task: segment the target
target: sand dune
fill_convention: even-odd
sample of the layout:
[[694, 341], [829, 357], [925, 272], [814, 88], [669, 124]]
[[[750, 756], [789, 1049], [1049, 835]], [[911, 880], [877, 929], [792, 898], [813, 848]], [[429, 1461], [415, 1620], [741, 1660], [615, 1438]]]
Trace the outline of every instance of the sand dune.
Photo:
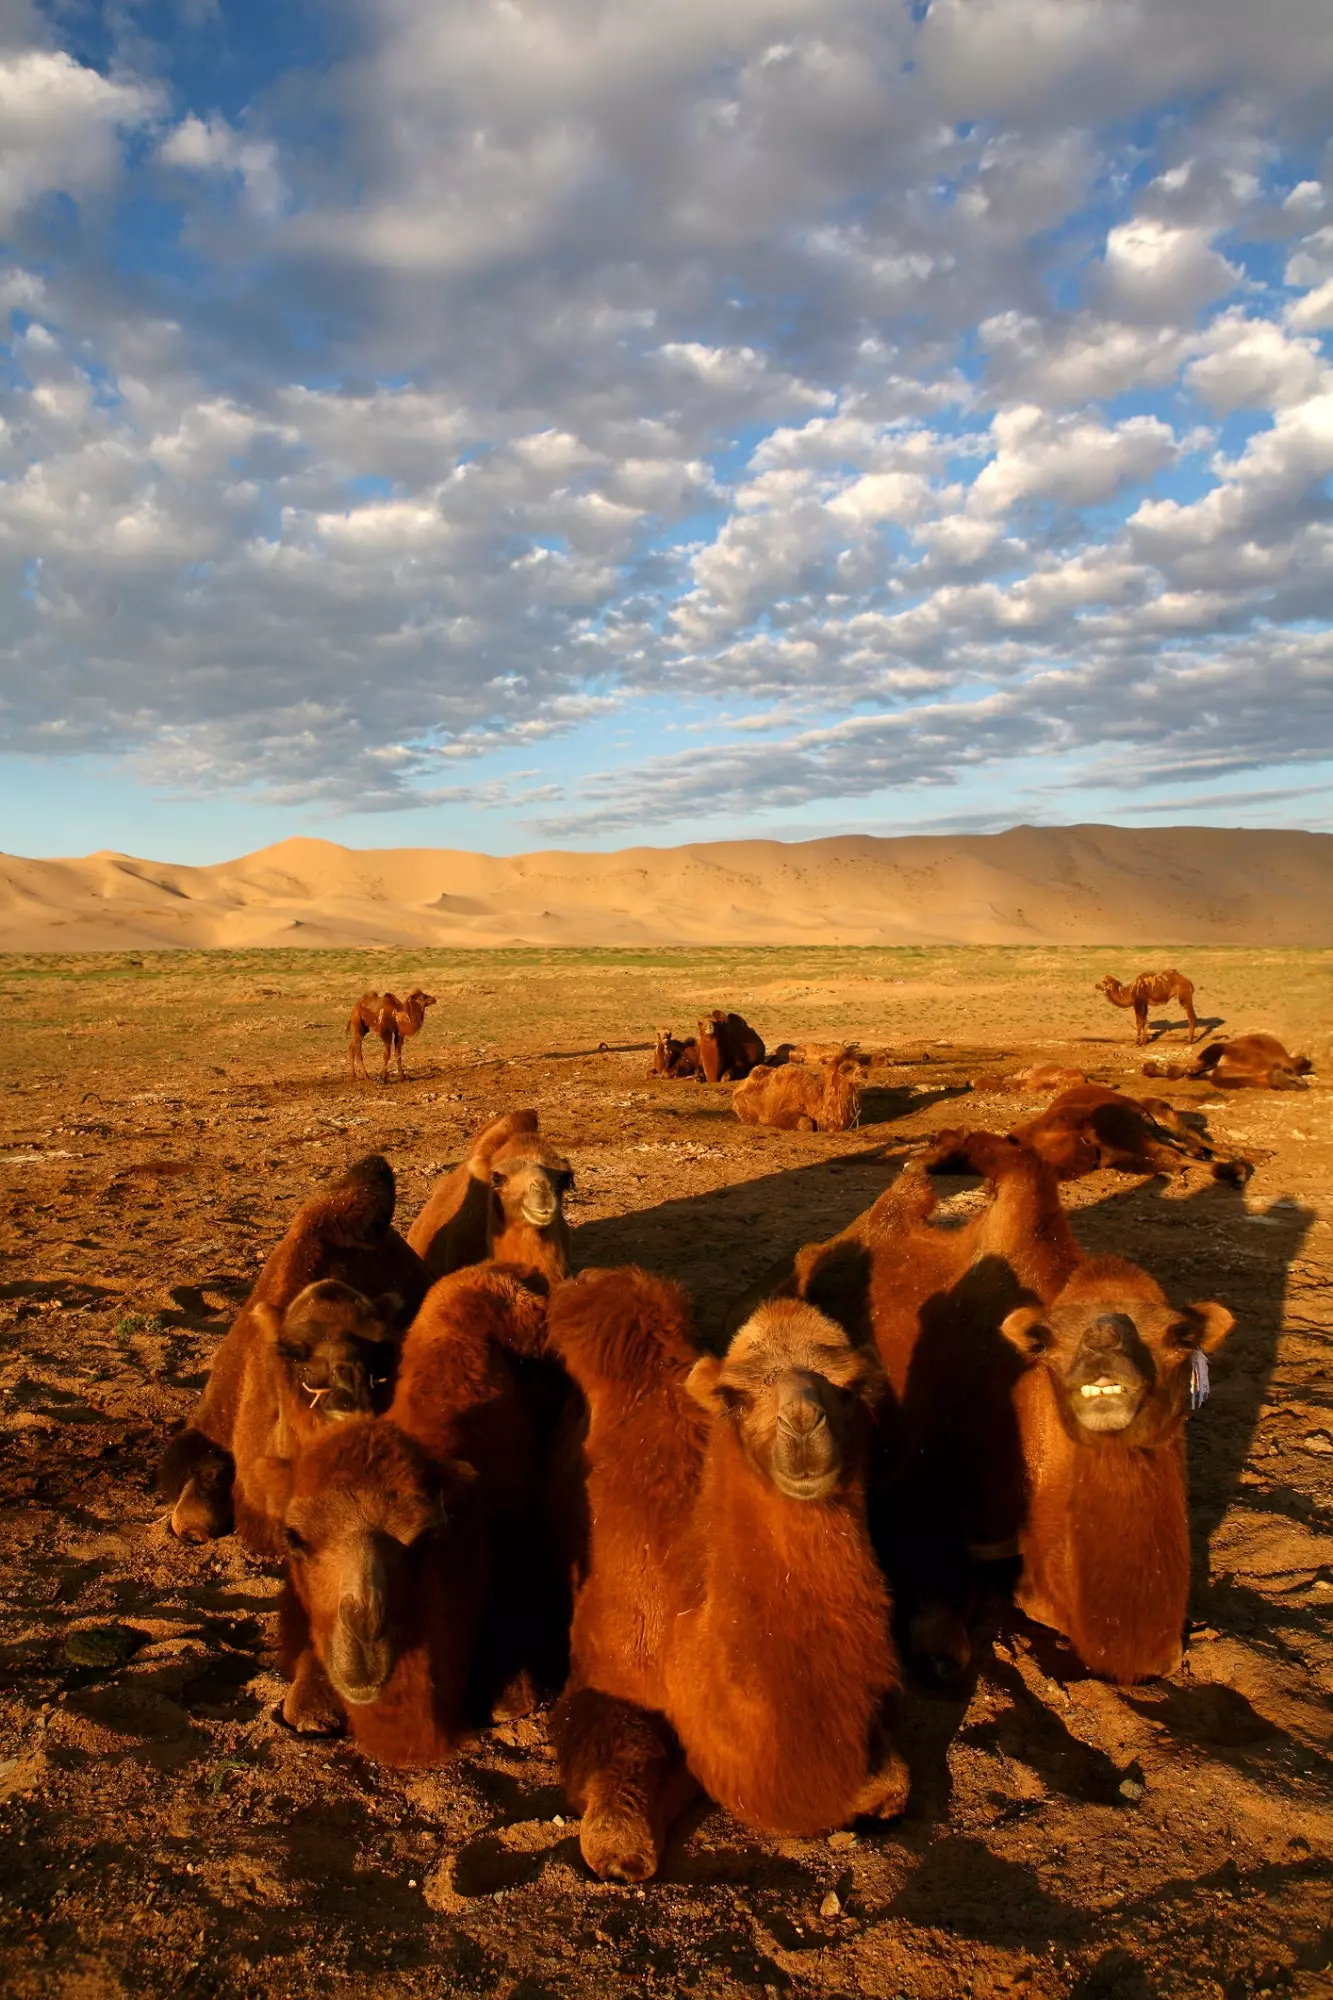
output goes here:
[[601, 854], [549, 852], [502, 858], [442, 849], [351, 850], [320, 840], [295, 838], [227, 863], [193, 868], [105, 853], [68, 861], [0, 857], [0, 949], [18, 952], [251, 947], [752, 944], [1333, 944], [1333, 834], [1199, 828], [1082, 827], [1014, 830], [994, 836], [846, 837], [792, 844], [758, 840]]

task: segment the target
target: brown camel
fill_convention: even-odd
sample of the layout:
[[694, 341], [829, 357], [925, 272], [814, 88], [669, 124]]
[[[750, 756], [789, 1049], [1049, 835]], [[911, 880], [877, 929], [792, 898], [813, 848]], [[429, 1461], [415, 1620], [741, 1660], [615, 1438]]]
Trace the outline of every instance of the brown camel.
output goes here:
[[1314, 1068], [1309, 1056], [1290, 1054], [1277, 1038], [1266, 1034], [1253, 1034], [1203, 1047], [1190, 1064], [1175, 1065], [1159, 1060], [1144, 1064], [1144, 1075], [1179, 1079], [1202, 1078], [1218, 1088], [1305, 1089], [1304, 1077]]
[[434, 1278], [489, 1258], [539, 1269], [552, 1281], [568, 1274], [570, 1239], [562, 1203], [575, 1179], [571, 1165], [539, 1136], [537, 1111], [526, 1109], [495, 1120], [471, 1141], [465, 1160], [437, 1183], [408, 1234], [408, 1243], [422, 1257]]
[[391, 1053], [396, 1056], [399, 1079], [406, 1080], [402, 1056], [403, 1044], [423, 1027], [425, 1008], [437, 1003], [435, 997], [417, 987], [404, 1002], [391, 993], [366, 992], [355, 1004], [348, 1022], [348, 1054], [351, 1077], [366, 1077], [363, 1044], [366, 1033], [373, 1032], [380, 1037], [383, 1048], [382, 1084], [388, 1082]]
[[814, 1064], [791, 1063], [775, 1068], [760, 1064], [732, 1091], [732, 1106], [740, 1122], [782, 1129], [833, 1132], [851, 1130], [859, 1124], [865, 1062], [843, 1050]]
[[1123, 986], [1110, 974], [1097, 983], [1097, 988], [1114, 1006], [1133, 1009], [1136, 1027], [1136, 1044], [1141, 1045], [1147, 1040], [1148, 1007], [1179, 999], [1188, 1022], [1188, 1040], [1192, 1045], [1198, 1028], [1193, 1003], [1194, 985], [1175, 969], [1139, 973], [1128, 986]]
[[1053, 1064], [1039, 1064], [1009, 1073], [988, 1072], [976, 1075], [971, 1080], [971, 1089], [977, 1093], [997, 1093], [1019, 1095], [1045, 1096], [1075, 1088], [1090, 1081], [1082, 1071]]
[[668, 1826], [698, 1784], [740, 1819], [766, 1832], [809, 1835], [864, 1815], [889, 1818], [904, 1809], [909, 1777], [884, 1728], [884, 1706], [897, 1681], [885, 1587], [867, 1533], [863, 1474], [871, 1412], [881, 1384], [877, 1363], [820, 1314], [792, 1301], [763, 1307], [736, 1336], [723, 1359], [697, 1357], [683, 1289], [635, 1268], [587, 1272], [557, 1288], [549, 1316], [550, 1340], [588, 1402], [585, 1462], [590, 1540], [573, 1616], [570, 1680], [552, 1722], [563, 1777], [587, 1863], [600, 1877], [639, 1882], [657, 1871]]
[[698, 1021], [699, 1066], [704, 1079], [710, 1083], [742, 1080], [756, 1065], [764, 1063], [765, 1051], [764, 1042], [740, 1015], [716, 1009]]
[[[952, 1679], [971, 1659], [966, 1623], [971, 1558], [1017, 1553], [1023, 1560], [1016, 1601], [1029, 1616], [1064, 1633], [1090, 1671], [1124, 1683], [1169, 1673], [1179, 1664], [1189, 1582], [1184, 1423], [1207, 1389], [1207, 1360], [1233, 1324], [1229, 1311], [1212, 1302], [1172, 1307], [1149, 1274], [1118, 1257], [1085, 1258], [1070, 1233], [1052, 1168], [1030, 1149], [993, 1133], [949, 1133], [839, 1237], [798, 1253], [794, 1289], [857, 1335], [872, 1336], [894, 1394], [881, 1428], [883, 1486], [877, 1518], [886, 1565], [912, 1610], [913, 1647]], [[933, 1223], [936, 1199], [928, 1171], [983, 1172], [991, 1199], [984, 1211], [959, 1229]]]
[[668, 1027], [658, 1027], [656, 1037], [653, 1062], [649, 1073], [674, 1078], [700, 1075], [699, 1042], [694, 1038], [682, 1041], [672, 1035]]
[[292, 1681], [282, 1711], [291, 1726], [311, 1733], [349, 1726], [362, 1751], [388, 1764], [420, 1766], [443, 1761], [486, 1714], [512, 1670], [515, 1634], [531, 1635], [530, 1616], [547, 1601], [531, 1582], [541, 1457], [518, 1370], [545, 1355], [545, 1285], [505, 1266], [461, 1270], [434, 1286], [404, 1341], [397, 1388], [387, 1416], [331, 1428], [293, 1459], [269, 1458], [264, 1468], [284, 1524], [290, 1564], [281, 1615], [283, 1655]]
[[1085, 1082], [1060, 1094], [1040, 1116], [1016, 1127], [1009, 1135], [1014, 1143], [1028, 1145], [1051, 1165], [1061, 1181], [1077, 1179], [1102, 1167], [1130, 1173], [1178, 1174], [1194, 1161], [1211, 1163], [1214, 1178], [1242, 1184], [1253, 1172], [1251, 1164], [1237, 1156], [1217, 1154], [1200, 1127], [1204, 1122], [1199, 1114], [1183, 1114], [1162, 1098], [1139, 1099]]
[[429, 1289], [430, 1273], [391, 1225], [396, 1197], [393, 1173], [383, 1156], [371, 1155], [354, 1164], [340, 1180], [305, 1204], [262, 1268], [254, 1288], [214, 1356], [208, 1381], [188, 1425], [169, 1443], [159, 1471], [159, 1492], [173, 1504], [172, 1530], [186, 1539], [207, 1540], [229, 1533], [233, 1527], [234, 1431], [246, 1393], [260, 1393], [251, 1381], [252, 1370], [266, 1376], [273, 1337], [271, 1320], [257, 1310], [261, 1306], [283, 1316], [301, 1293], [319, 1280], [336, 1279], [370, 1299], [394, 1295], [400, 1303], [391, 1328], [395, 1343]]

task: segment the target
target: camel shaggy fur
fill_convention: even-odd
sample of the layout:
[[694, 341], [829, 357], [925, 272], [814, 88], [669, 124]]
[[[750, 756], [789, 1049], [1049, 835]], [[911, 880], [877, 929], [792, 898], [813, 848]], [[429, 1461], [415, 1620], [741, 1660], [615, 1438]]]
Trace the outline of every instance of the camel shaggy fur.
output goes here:
[[698, 1021], [699, 1063], [704, 1079], [711, 1083], [742, 1080], [756, 1066], [764, 1062], [765, 1048], [762, 1040], [740, 1015], [716, 1009]]
[[399, 1078], [405, 1080], [402, 1052], [404, 1043], [422, 1029], [426, 1008], [436, 1003], [436, 997], [419, 988], [413, 989], [404, 1002], [391, 993], [366, 992], [356, 1003], [349, 1018], [347, 1035], [350, 1076], [366, 1078], [363, 1045], [365, 1035], [371, 1031], [379, 1036], [383, 1049], [382, 1083], [388, 1083], [391, 1053], [396, 1059]]
[[384, 1157], [372, 1154], [354, 1164], [340, 1180], [305, 1204], [263, 1266], [253, 1290], [215, 1354], [206, 1385], [188, 1425], [169, 1444], [159, 1471], [159, 1491], [172, 1505], [172, 1530], [186, 1540], [206, 1540], [231, 1532], [233, 1524], [234, 1437], [241, 1408], [267, 1409], [279, 1392], [273, 1383], [274, 1314], [283, 1316], [308, 1286], [335, 1279], [367, 1299], [397, 1298], [398, 1308], [389, 1314], [387, 1329], [395, 1344], [429, 1288], [431, 1274], [392, 1226], [396, 1195], [393, 1173]]
[[[966, 1670], [971, 1653], [965, 1621], [972, 1556], [1021, 1555], [1016, 1601], [1029, 1616], [1065, 1634], [1089, 1670], [1122, 1683], [1169, 1673], [1179, 1664], [1189, 1582], [1184, 1425], [1207, 1369], [1198, 1357], [1216, 1350], [1233, 1323], [1226, 1308], [1211, 1302], [1173, 1307], [1150, 1275], [1119, 1257], [1084, 1258], [1068, 1229], [1053, 1169], [1033, 1151], [992, 1133], [950, 1133], [842, 1235], [798, 1254], [795, 1289], [844, 1325], [872, 1336], [894, 1395], [881, 1424], [884, 1483], [877, 1512], [886, 1563], [912, 1608], [912, 1647], [950, 1678]], [[984, 1173], [990, 1203], [961, 1229], [940, 1228], [930, 1170]]]
[[386, 1418], [354, 1421], [326, 1434], [292, 1460], [268, 1459], [265, 1471], [280, 1507], [290, 1559], [281, 1620], [284, 1657], [291, 1679], [283, 1716], [298, 1730], [327, 1730], [346, 1721], [361, 1748], [386, 1764], [419, 1766], [443, 1761], [487, 1712], [501, 1686], [520, 1668], [534, 1612], [550, 1603], [531, 1579], [541, 1456], [522, 1376], [526, 1363], [539, 1364], [545, 1350], [546, 1286], [530, 1274], [488, 1264], [461, 1271], [435, 1284], [405, 1339], [394, 1398]]
[[777, 1069], [760, 1064], [732, 1091], [732, 1106], [740, 1122], [790, 1130], [847, 1131], [859, 1125], [864, 1065], [845, 1050], [814, 1064], [789, 1063]]
[[1203, 1120], [1182, 1114], [1162, 1098], [1138, 1099], [1086, 1082], [1057, 1096], [1040, 1116], [1014, 1128], [1009, 1137], [1016, 1143], [1029, 1146], [1051, 1165], [1060, 1181], [1075, 1179], [1101, 1168], [1149, 1174], [1182, 1172], [1193, 1161], [1210, 1163], [1215, 1178], [1242, 1183], [1253, 1171], [1249, 1163], [1237, 1157], [1219, 1154], [1197, 1128]]
[[588, 1272], [560, 1287], [551, 1304], [550, 1341], [587, 1400], [586, 1473], [590, 1540], [572, 1622], [570, 1680], [552, 1722], [563, 1777], [587, 1863], [599, 1877], [640, 1882], [658, 1869], [668, 1825], [697, 1783], [741, 1820], [770, 1833], [813, 1834], [863, 1814], [891, 1817], [904, 1807], [908, 1772], [885, 1735], [884, 1708], [897, 1679], [885, 1586], [868, 1538], [862, 1482], [871, 1408], [881, 1388], [879, 1367], [818, 1312], [793, 1301], [764, 1306], [735, 1337], [723, 1359], [697, 1356], [683, 1290], [635, 1268]]
[[1174, 1065], [1158, 1060], [1144, 1064], [1144, 1075], [1179, 1079], [1202, 1078], [1219, 1088], [1305, 1089], [1304, 1077], [1314, 1068], [1309, 1056], [1290, 1054], [1277, 1038], [1266, 1034], [1254, 1034], [1204, 1046], [1190, 1064]]
[[537, 1111], [527, 1109], [496, 1119], [472, 1140], [464, 1161], [435, 1186], [407, 1236], [434, 1278], [488, 1258], [538, 1269], [552, 1280], [565, 1276], [569, 1269], [570, 1235], [562, 1204], [575, 1179], [570, 1164], [540, 1137]]
[[698, 1041], [694, 1038], [682, 1041], [673, 1036], [668, 1027], [659, 1027], [656, 1031], [655, 1049], [650, 1074], [676, 1078], [700, 1075], [700, 1059]]
[[1106, 975], [1096, 986], [1115, 1007], [1133, 1009], [1136, 1027], [1136, 1044], [1141, 1045], [1147, 1040], [1147, 1023], [1149, 1007], [1178, 999], [1186, 1016], [1189, 1042], [1193, 1043], [1198, 1025], [1193, 1005], [1194, 985], [1174, 968], [1159, 971], [1139, 973], [1128, 986], [1122, 986], [1112, 975]]
[[1038, 1064], [1016, 1071], [1007, 1073], [987, 1072], [971, 1078], [971, 1087], [974, 1092], [1045, 1096], [1073, 1089], [1090, 1081], [1083, 1072], [1053, 1064]]

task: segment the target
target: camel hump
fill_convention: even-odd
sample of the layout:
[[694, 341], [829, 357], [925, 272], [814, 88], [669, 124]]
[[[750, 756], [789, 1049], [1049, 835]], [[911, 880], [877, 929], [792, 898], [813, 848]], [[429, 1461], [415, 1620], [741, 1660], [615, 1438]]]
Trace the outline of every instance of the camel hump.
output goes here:
[[661, 1380], [664, 1372], [686, 1371], [697, 1358], [688, 1295], [682, 1286], [633, 1266], [587, 1270], [557, 1287], [550, 1306], [549, 1329], [551, 1343], [578, 1384], [586, 1390], [601, 1382], [644, 1389]]
[[483, 1173], [489, 1170], [490, 1161], [498, 1149], [514, 1138], [536, 1134], [539, 1130], [539, 1114], [535, 1108], [525, 1108], [494, 1119], [473, 1138], [468, 1147], [467, 1158], [470, 1167], [481, 1168]]
[[382, 1241], [392, 1225], [396, 1201], [396, 1184], [392, 1169], [383, 1155], [373, 1154], [356, 1161], [339, 1181], [307, 1207], [306, 1219], [317, 1225], [328, 1244], [340, 1247], [373, 1247]]

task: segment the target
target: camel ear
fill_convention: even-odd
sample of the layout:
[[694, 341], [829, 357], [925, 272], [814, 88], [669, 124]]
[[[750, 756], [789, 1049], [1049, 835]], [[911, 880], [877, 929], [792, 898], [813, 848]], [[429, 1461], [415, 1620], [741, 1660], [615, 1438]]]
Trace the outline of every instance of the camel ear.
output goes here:
[[1234, 1315], [1218, 1302], [1198, 1302], [1186, 1306], [1180, 1322], [1171, 1329], [1170, 1338], [1173, 1345], [1181, 1348], [1211, 1353], [1221, 1345], [1234, 1325]]
[[1042, 1309], [1038, 1307], [1020, 1307], [1011, 1312], [1001, 1323], [1000, 1330], [1003, 1337], [1025, 1358], [1032, 1358], [1044, 1351], [1050, 1344], [1049, 1330], [1044, 1326]]
[[712, 1414], [734, 1407], [735, 1397], [721, 1384], [722, 1362], [715, 1356], [705, 1355], [695, 1362], [685, 1380], [686, 1393], [698, 1404]]
[[372, 1302], [373, 1309], [378, 1318], [387, 1325], [393, 1326], [406, 1316], [406, 1302], [400, 1293], [389, 1291], [378, 1296]]

